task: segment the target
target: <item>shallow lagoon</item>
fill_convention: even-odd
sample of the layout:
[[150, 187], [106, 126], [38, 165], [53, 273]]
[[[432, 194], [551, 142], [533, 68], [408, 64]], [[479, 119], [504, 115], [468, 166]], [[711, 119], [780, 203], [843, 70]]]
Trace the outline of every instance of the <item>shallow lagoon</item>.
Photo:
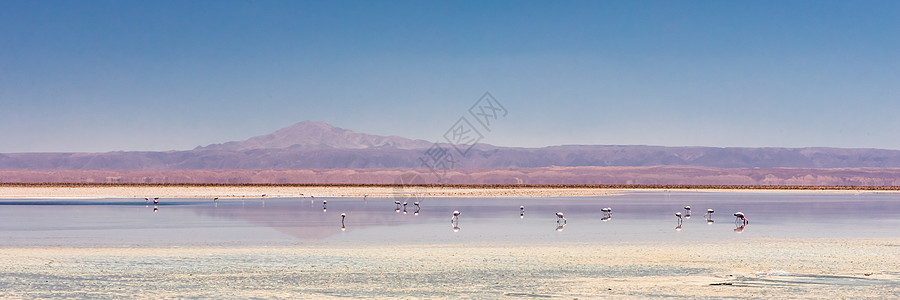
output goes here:
[[[260, 198], [198, 199], [160, 199], [158, 206], [141, 199], [38, 199], [0, 201], [0, 239], [5, 247], [52, 246], [99, 247], [184, 246], [330, 245], [425, 244], [488, 242], [525, 245], [535, 242], [570, 242], [595, 243], [658, 241], [669, 242], [692, 241], [739, 243], [751, 238], [900, 238], [900, 194], [824, 194], [686, 192], [630, 192], [619, 196], [572, 198], [428, 198], [410, 199], [406, 208], [396, 206], [392, 198]], [[752, 222], [741, 230], [732, 214], [737, 211], [743, 211]], [[683, 212], [685, 204], [694, 208], [691, 218], [684, 218], [680, 228], [674, 212]], [[454, 210], [461, 212], [456, 233], [452, 228], [450, 218]], [[559, 232], [556, 214], [563, 211], [568, 222]], [[603, 207], [613, 208], [612, 217], [604, 221]], [[710, 224], [704, 215], [708, 207], [715, 210]], [[418, 215], [412, 199], [420, 202]], [[524, 216], [520, 216], [520, 205], [526, 206]], [[342, 229], [341, 213], [347, 213]]]

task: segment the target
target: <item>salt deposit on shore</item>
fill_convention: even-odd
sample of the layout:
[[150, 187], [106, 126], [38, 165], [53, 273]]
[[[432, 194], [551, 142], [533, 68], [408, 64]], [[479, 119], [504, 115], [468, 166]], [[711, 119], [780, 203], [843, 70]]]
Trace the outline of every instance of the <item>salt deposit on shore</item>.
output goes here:
[[339, 247], [273, 247], [102, 248], [7, 248], [0, 252], [0, 298], [117, 298], [121, 297], [284, 298], [499, 298], [505, 296], [593, 299], [611, 296], [622, 298], [674, 297], [685, 298], [731, 297], [740, 298], [891, 298], [900, 293], [900, 275], [897, 271], [900, 245], [894, 240], [835, 239], [761, 239], [745, 244], [695, 243], [663, 244], [651, 242], [611, 245], [569, 243], [554, 245], [508, 245], [485, 243], [466, 245], [390, 245]]

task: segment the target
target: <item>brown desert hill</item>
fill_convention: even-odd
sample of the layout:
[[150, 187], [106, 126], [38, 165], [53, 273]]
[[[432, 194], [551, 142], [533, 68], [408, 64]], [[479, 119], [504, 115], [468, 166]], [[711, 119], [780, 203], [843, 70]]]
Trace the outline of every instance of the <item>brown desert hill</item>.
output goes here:
[[[0, 170], [227, 170], [356, 169], [425, 168], [430, 158], [429, 148], [436, 144], [427, 141], [407, 139], [402, 137], [370, 135], [332, 126], [325, 123], [304, 121], [269, 134], [250, 138], [246, 140], [199, 147], [192, 150], [157, 152], [133, 151], [98, 153], [12, 153], [0, 154]], [[534, 148], [500, 147], [480, 143], [463, 155], [456, 152], [450, 144], [441, 143], [454, 157], [444, 165], [450, 168], [487, 169], [562, 167], [621, 167], [688, 166], [724, 168], [900, 168], [900, 151], [879, 149], [818, 148], [675, 147], [634, 145], [569, 145]]]

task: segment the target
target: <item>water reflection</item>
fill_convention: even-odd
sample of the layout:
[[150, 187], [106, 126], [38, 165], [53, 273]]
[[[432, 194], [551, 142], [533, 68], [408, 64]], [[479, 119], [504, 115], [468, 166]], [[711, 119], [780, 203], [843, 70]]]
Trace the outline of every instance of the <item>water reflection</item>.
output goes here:
[[742, 233], [748, 225], [749, 224], [743, 223], [745, 224], [738, 224], [736, 228], [733, 231], [737, 233]]

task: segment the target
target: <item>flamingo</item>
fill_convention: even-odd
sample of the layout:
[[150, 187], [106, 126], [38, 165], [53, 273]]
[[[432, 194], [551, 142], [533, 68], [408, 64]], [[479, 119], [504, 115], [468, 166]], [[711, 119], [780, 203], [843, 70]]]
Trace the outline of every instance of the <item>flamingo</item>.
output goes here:
[[414, 208], [415, 206], [414, 215], [419, 215], [420, 208], [419, 203], [420, 202], [414, 202]]
[[682, 221], [682, 213], [680, 212], [676, 212], [675, 215], [677, 218], [679, 223], [683, 222]]
[[565, 218], [563, 213], [562, 212], [558, 212], [556, 213], [557, 219], [557, 223], [560, 223], [561, 220], [563, 224], [566, 224], [567, 222], [566, 218]]
[[344, 222], [344, 221], [346, 217], [346, 213], [341, 213], [341, 223], [342, 225], [341, 230], [343, 231], [347, 230], [346, 229]]
[[602, 208], [601, 210], [605, 215], [605, 219], [607, 219], [611, 218], [612, 209], [609, 207], [605, 207], [607, 208]]
[[712, 225], [714, 223], [714, 219], [713, 221], [712, 216], [714, 212], [714, 210], [710, 208], [711, 209], [708, 209], [706, 214], [704, 215], [706, 219], [708, 225]]
[[520, 205], [520, 218], [524, 218], [525, 208], [523, 204], [521, 207]]
[[686, 219], [690, 219], [691, 215], [691, 207], [689, 206], [685, 206], [684, 208], [685, 212], [684, 217]]
[[745, 217], [744, 213], [740, 212], [737, 212], [733, 215], [736, 217], [735, 222], [740, 221], [738, 220], [742, 221], [743, 224], [749, 224], [749, 219]]
[[154, 197], [153, 202], [155, 205], [159, 203], [158, 199], [159, 199], [158, 197]]
[[460, 213], [459, 211], [454, 211], [451, 218], [451, 225], [454, 232], [458, 232], [459, 230], [458, 222]]

